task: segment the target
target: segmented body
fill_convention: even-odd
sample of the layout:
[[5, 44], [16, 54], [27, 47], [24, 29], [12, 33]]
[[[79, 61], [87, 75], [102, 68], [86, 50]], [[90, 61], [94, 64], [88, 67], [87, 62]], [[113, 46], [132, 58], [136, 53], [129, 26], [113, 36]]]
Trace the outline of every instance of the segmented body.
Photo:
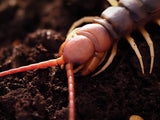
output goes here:
[[[82, 69], [81, 75], [87, 75], [94, 71], [97, 67], [103, 60], [103, 56], [105, 56], [105, 52], [109, 50], [113, 43], [113, 49], [109, 59], [105, 66], [99, 71], [94, 75], [96, 75], [101, 72], [110, 65], [113, 59], [116, 54], [116, 43], [123, 38], [127, 37], [126, 38], [132, 47], [136, 54], [139, 60], [141, 66], [142, 72], [143, 74], [144, 72], [144, 68], [143, 64], [142, 57], [135, 43], [133, 38], [129, 36], [134, 29], [139, 29], [142, 34], [146, 40], [150, 48], [151, 59], [150, 72], [152, 74], [152, 70], [154, 61], [154, 50], [152, 41], [147, 32], [143, 27], [145, 24], [152, 20], [153, 20], [157, 19], [160, 15], [160, 1], [158, 0], [119, 0], [121, 1], [117, 2], [117, 6], [114, 6], [106, 8], [102, 13], [100, 17], [101, 18], [91, 17], [87, 17], [84, 19], [80, 19], [80, 21], [77, 21], [76, 25], [73, 24], [73, 25], [69, 31], [69, 35], [68, 35], [65, 43], [61, 46], [59, 54], [60, 56], [63, 55], [66, 62], [70, 62], [74, 64], [77, 63], [83, 64], [83, 67], [81, 64], [80, 69]], [[73, 28], [75, 28], [83, 22], [93, 22], [90, 24], [88, 24], [76, 29]], [[78, 46], [80, 46], [80, 49], [77, 49]]]
[[120, 40], [121, 37], [125, 37], [128, 33], [129, 34], [135, 29], [139, 28], [139, 26], [143, 26], [144, 25], [148, 22], [155, 19], [160, 16], [160, 1], [158, 0], [120, 0], [119, 3], [120, 4], [116, 7], [109, 7], [104, 10], [101, 15], [101, 19], [96, 20], [94, 21], [102, 25], [108, 30], [114, 41]]

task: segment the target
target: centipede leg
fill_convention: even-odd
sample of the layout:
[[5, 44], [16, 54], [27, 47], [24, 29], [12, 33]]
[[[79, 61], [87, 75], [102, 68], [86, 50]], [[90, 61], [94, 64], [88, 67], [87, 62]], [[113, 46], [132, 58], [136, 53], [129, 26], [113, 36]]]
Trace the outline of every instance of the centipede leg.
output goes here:
[[117, 53], [117, 43], [114, 43], [113, 47], [112, 48], [111, 54], [108, 59], [104, 66], [97, 72], [92, 76], [95, 76], [104, 71], [112, 62], [114, 58]]
[[117, 0], [107, 0], [111, 6], [118, 6], [118, 4]]
[[132, 48], [135, 52], [139, 60], [141, 67], [142, 72], [144, 75], [144, 67], [142, 57], [138, 48], [135, 42], [134, 43], [134, 39], [130, 36], [128, 36], [130, 35], [126, 36], [127, 41], [128, 41]]
[[137, 115], [131, 115], [129, 119], [130, 120], [144, 120], [141, 116]]
[[79, 71], [83, 68], [84, 68], [84, 64], [81, 64], [81, 65], [74, 69], [73, 72], [73, 73], [77, 73]]
[[79, 66], [75, 69], [74, 68], [73, 72], [76, 73], [82, 69], [83, 69], [82, 73], [83, 75], [87, 75], [87, 72], [85, 72], [89, 70], [87, 69], [91, 69], [91, 71], [94, 71], [96, 68], [98, 66], [103, 62], [107, 53], [107, 52], [103, 53], [96, 53], [99, 55], [97, 55], [90, 60], [85, 64], [83, 64]]
[[150, 73], [149, 71], [150, 75], [152, 72], [154, 60], [154, 48], [153, 43], [148, 32], [143, 28], [142, 27], [139, 29], [141, 33], [145, 39], [150, 49], [151, 62], [150, 67]]
[[156, 22], [160, 27], [160, 19], [157, 19]]
[[103, 52], [99, 52], [95, 53], [95, 56], [90, 59], [85, 65], [81, 73], [83, 76], [87, 75], [94, 71], [103, 59], [105, 53]]
[[67, 35], [77, 27], [84, 23], [88, 23], [93, 22], [94, 19], [101, 18], [97, 16], [87, 16], [89, 17], [84, 17], [74, 22], [70, 28], [67, 34]]

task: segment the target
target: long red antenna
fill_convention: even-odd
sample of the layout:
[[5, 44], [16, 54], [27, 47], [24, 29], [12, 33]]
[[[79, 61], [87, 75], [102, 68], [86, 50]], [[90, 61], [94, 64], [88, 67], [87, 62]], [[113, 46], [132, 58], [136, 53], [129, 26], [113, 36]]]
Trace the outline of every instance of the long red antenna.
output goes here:
[[42, 62], [28, 65], [17, 68], [12, 69], [2, 72], [0, 72], [0, 77], [10, 74], [19, 73], [17, 72], [22, 72], [26, 71], [40, 68], [44, 68], [54, 66], [61, 65], [65, 63], [64, 58], [63, 60], [63, 56], [60, 57], [60, 58], [49, 60]]
[[66, 65], [66, 69], [68, 80], [68, 85], [69, 99], [69, 120], [75, 120], [75, 97], [74, 94], [75, 96], [74, 87], [74, 78], [73, 69], [73, 65], [71, 63], [67, 63]]
[[[65, 63], [65, 62], [63, 58], [63, 56], [59, 57], [61, 58], [55, 59], [54, 59], [38, 63], [32, 64], [25, 66], [24, 66], [17, 68], [12, 69], [2, 72], [0, 72], [0, 77], [10, 74], [19, 73], [17, 72], [22, 72], [35, 69], [41, 68], [45, 68], [47, 67], [61, 65]], [[74, 93], [75, 95], [74, 90], [74, 81], [73, 66], [71, 63], [67, 63], [66, 66], [67, 76], [68, 80], [68, 84], [69, 98], [69, 120], [75, 120], [75, 100]]]

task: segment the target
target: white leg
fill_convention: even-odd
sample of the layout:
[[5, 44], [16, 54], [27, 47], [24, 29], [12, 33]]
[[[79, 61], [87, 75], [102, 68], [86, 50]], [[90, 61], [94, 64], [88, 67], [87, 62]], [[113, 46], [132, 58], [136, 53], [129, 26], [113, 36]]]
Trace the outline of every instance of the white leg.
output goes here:
[[154, 60], [154, 48], [153, 43], [148, 32], [143, 28], [141, 28], [139, 29], [141, 33], [145, 39], [150, 49], [151, 62], [150, 67], [150, 73], [149, 71], [150, 75], [152, 72]]
[[132, 48], [135, 52], [139, 60], [141, 67], [142, 72], [144, 75], [144, 67], [141, 54], [140, 53], [138, 48], [137, 47], [136, 43], [135, 43], [133, 38], [132, 37], [128, 35], [126, 38], [129, 43], [130, 44]]
[[72, 30], [74, 29], [80, 25], [84, 23], [94, 22], [93, 21], [93, 20], [101, 17], [96, 16], [87, 16], [89, 17], [84, 17], [74, 22], [70, 28], [67, 34], [67, 36], [70, 32], [74, 31]]
[[107, 0], [110, 4], [112, 6], [118, 6], [118, 1], [116, 0]]
[[113, 47], [112, 48], [111, 54], [104, 66], [97, 72], [93, 75], [91, 76], [95, 76], [99, 74], [105, 70], [112, 62], [114, 58], [117, 53], [117, 43], [114, 43]]

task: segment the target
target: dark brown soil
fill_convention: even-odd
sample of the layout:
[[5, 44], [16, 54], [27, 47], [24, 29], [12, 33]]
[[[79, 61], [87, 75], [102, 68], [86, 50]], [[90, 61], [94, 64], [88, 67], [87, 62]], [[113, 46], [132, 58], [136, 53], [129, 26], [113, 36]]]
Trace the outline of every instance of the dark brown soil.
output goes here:
[[[76, 109], [76, 120], [128, 120], [130, 115], [137, 114], [141, 116], [146, 120], [160, 120], [160, 34], [159, 36], [160, 30], [157, 24], [149, 23], [146, 27], [150, 34], [154, 44], [155, 52], [155, 60], [152, 74], [149, 74], [150, 58], [149, 47], [139, 32], [134, 32], [133, 35], [142, 55], [145, 68], [145, 76], [141, 72], [139, 62], [134, 52], [126, 40], [121, 40], [118, 45], [118, 52], [114, 60], [107, 70], [95, 77], [88, 76], [86, 77], [82, 77], [78, 75], [75, 75], [75, 87]], [[60, 45], [65, 40], [65, 36], [69, 27], [76, 20], [84, 16], [98, 16], [108, 5], [105, 0], [29, 0], [25, 1], [15, 0], [6, 0], [0, 2], [0, 71], [46, 60], [58, 57], [57, 53]], [[41, 69], [8, 75], [0, 78], [0, 120], [68, 120], [68, 92], [66, 72], [58, 66], [42, 69]]]

